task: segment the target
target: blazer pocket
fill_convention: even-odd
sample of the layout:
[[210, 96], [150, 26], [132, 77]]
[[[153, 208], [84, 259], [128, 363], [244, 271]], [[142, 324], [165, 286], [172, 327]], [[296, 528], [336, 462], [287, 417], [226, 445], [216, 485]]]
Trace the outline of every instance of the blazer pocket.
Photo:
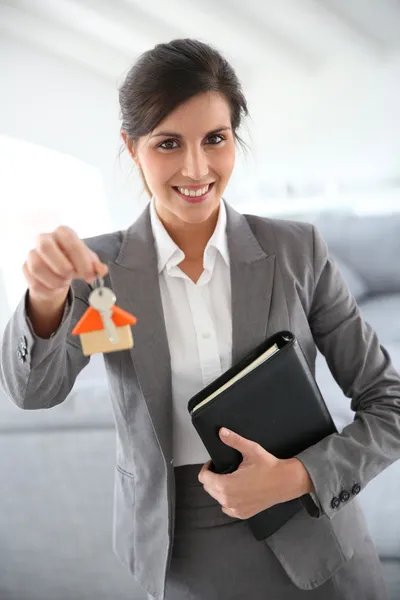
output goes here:
[[303, 590], [310, 590], [323, 584], [346, 562], [353, 556], [354, 552], [350, 547], [345, 554], [338, 541], [329, 519], [324, 514], [318, 519], [310, 517], [304, 507], [297, 513], [276, 532], [264, 540], [274, 553], [292, 582], [299, 588]]
[[119, 465], [117, 463], [116, 467], [117, 471], [119, 471], [121, 474], [131, 478], [134, 478], [134, 474], [129, 472], [124, 469]]
[[135, 493], [135, 486], [134, 475], [126, 471], [120, 466], [116, 464], [114, 487], [114, 509], [113, 532], [113, 549], [119, 560], [133, 572], [134, 568], [133, 537], [134, 539], [134, 515]]
[[373, 544], [367, 522], [357, 499], [353, 499], [350, 503], [343, 507], [330, 521], [333, 532], [342, 551], [347, 556], [353, 556], [355, 552], [365, 552], [366, 538], [368, 537]]

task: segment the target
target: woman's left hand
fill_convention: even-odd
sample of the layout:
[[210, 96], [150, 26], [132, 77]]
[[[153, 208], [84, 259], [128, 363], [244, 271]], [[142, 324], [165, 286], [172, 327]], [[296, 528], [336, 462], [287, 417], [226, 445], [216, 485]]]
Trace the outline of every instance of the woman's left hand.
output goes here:
[[224, 427], [219, 432], [222, 442], [238, 450], [243, 456], [243, 460], [235, 472], [227, 474], [216, 474], [209, 470], [211, 460], [204, 464], [199, 474], [198, 478], [207, 492], [221, 504], [223, 512], [234, 518], [247, 519], [263, 510], [276, 504], [296, 497], [292, 486], [288, 480], [288, 472], [285, 466], [290, 460], [295, 460], [301, 465], [300, 461], [296, 459], [279, 459], [267, 451], [260, 445], [229, 430], [229, 436], [223, 436]]

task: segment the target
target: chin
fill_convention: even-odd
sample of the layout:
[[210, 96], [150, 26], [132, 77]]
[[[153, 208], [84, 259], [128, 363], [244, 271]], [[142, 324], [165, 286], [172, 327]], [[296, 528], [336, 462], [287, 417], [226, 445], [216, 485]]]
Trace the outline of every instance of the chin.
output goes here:
[[198, 223], [202, 223], [208, 220], [211, 216], [214, 211], [209, 209], [207, 210], [203, 206], [201, 210], [199, 206], [194, 210], [190, 210], [180, 211], [176, 213], [179, 218], [186, 223], [190, 223], [194, 224]]
[[217, 202], [213, 200], [212, 202], [206, 201], [202, 203], [185, 206], [183, 208], [180, 212], [188, 217], [192, 216], [193, 219], [198, 220], [205, 220], [211, 216], [219, 207], [220, 201]]

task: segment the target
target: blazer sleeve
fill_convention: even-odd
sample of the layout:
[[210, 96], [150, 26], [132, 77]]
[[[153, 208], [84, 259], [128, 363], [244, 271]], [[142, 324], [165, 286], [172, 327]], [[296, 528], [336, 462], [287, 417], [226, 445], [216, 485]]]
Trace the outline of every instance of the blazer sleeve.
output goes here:
[[329, 257], [327, 245], [313, 226], [314, 268], [314, 289], [308, 317], [310, 326], [316, 345], [325, 358], [332, 374], [346, 396], [351, 399], [351, 408], [355, 413], [354, 420], [339, 433], [332, 434], [296, 455], [308, 472], [315, 488], [317, 501], [312, 510], [306, 505], [309, 515], [318, 518], [324, 514], [331, 518], [346, 505], [378, 474], [400, 458], [400, 376], [395, 370], [387, 351], [380, 343], [374, 330], [362, 317], [356, 302], [344, 282], [336, 265]]
[[89, 306], [81, 290], [82, 282], [76, 280], [72, 282], [62, 320], [58, 329], [47, 339], [36, 336], [26, 312], [26, 303], [29, 291], [24, 294], [6, 326], [2, 341], [0, 365], [0, 382], [5, 392], [20, 409], [40, 409], [52, 407], [64, 401], [72, 388], [78, 374], [88, 363], [90, 358], [83, 355], [79, 339], [71, 335], [71, 330]]

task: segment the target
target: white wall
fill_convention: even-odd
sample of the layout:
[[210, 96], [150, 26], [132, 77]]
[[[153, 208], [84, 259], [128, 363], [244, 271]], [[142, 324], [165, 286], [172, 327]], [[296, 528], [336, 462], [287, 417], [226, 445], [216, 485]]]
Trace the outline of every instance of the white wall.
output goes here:
[[249, 96], [256, 131], [262, 130], [264, 134], [256, 137], [257, 155], [264, 156], [263, 167], [272, 180], [279, 177], [296, 180], [355, 180], [372, 180], [396, 176], [400, 178], [400, 128], [399, 109], [400, 87], [400, 60], [393, 58], [387, 61], [366, 63], [345, 62], [344, 58], [328, 66], [313, 76], [287, 74], [271, 77], [260, 68], [260, 85]]
[[[120, 145], [117, 88], [89, 71], [65, 60], [53, 56], [30, 45], [26, 45], [3, 35], [0, 39], [0, 133], [35, 143], [71, 155], [100, 169], [111, 209], [110, 229], [124, 227], [132, 221], [144, 205], [145, 197], [139, 203], [138, 198], [141, 188], [138, 178], [129, 174], [130, 162], [121, 158], [121, 167], [117, 157]], [[0, 198], [1, 206], [6, 206], [6, 199]], [[21, 177], [24, 173], [24, 165], [21, 163]]]
[[[372, 181], [398, 176], [400, 171], [400, 120], [397, 113], [400, 94], [400, 61], [394, 57], [380, 62], [346, 62], [343, 56], [315, 74], [268, 71], [259, 66], [260, 77], [246, 92], [252, 117], [248, 124], [252, 154], [244, 160], [239, 154], [237, 171], [229, 188], [234, 203], [240, 203], [240, 197], [256, 194], [260, 180], [284, 186], [288, 181], [297, 184], [308, 181], [337, 182], [355, 179]], [[117, 81], [113, 85], [78, 65], [3, 35], [0, 39], [0, 132], [65, 152], [97, 167], [101, 170], [111, 211], [112, 228], [123, 227], [132, 220], [145, 205], [146, 195], [140, 195], [141, 185], [128, 157], [121, 158], [121, 167], [117, 157], [120, 144]]]

